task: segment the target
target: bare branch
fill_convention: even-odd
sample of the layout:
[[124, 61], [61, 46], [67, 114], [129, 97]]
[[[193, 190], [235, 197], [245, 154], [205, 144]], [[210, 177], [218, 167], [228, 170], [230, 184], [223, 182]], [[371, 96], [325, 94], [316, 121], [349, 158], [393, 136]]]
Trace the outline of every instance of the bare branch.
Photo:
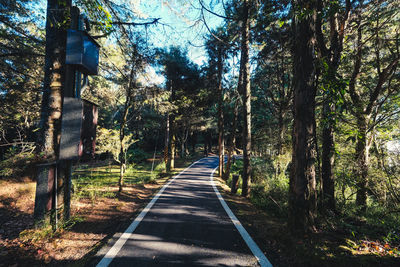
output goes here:
[[201, 5], [202, 9], [203, 9], [212, 14], [218, 17], [229, 20], [234, 20], [234, 18], [229, 17], [218, 14], [205, 7], [205, 6], [202, 0], [199, 0], [199, 4]]

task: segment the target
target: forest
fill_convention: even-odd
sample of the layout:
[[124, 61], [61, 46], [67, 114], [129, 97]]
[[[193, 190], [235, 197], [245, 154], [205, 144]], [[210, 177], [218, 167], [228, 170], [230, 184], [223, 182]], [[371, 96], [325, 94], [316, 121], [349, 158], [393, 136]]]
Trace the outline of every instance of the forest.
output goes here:
[[[0, 0], [0, 188], [0, 258], [16, 256], [22, 243], [34, 264], [57, 263], [57, 256], [38, 248], [50, 238], [59, 238], [80, 225], [86, 216], [77, 215], [77, 200], [104, 201], [126, 201], [127, 196], [138, 197], [137, 184], [161, 184], [195, 160], [208, 156], [218, 156], [219, 164], [216, 179], [238, 218], [249, 226], [266, 255], [275, 266], [321, 266], [350, 264], [354, 266], [398, 266], [400, 258], [400, 2], [396, 0], [179, 0], [153, 1], [150, 5], [162, 5], [165, 12], [185, 21], [190, 35], [200, 35], [201, 42], [194, 44], [187, 40], [165, 45], [153, 42], [155, 37], [176, 30], [156, 14], [143, 15], [143, 1], [93, 0]], [[62, 103], [65, 96], [79, 96], [98, 107], [95, 153], [93, 158], [74, 162], [59, 169], [61, 198], [65, 208], [60, 207], [64, 228], [57, 236], [34, 225], [37, 207], [33, 207], [39, 166], [57, 160], [60, 152]], [[78, 6], [85, 19], [80, 24], [100, 46], [98, 75], [73, 74], [88, 81], [68, 92], [66, 79], [70, 71], [65, 63], [66, 29], [74, 27], [72, 6]], [[25, 194], [17, 186], [32, 183], [28, 196], [31, 209], [22, 213], [10, 197], [12, 184], [20, 197]], [[7, 229], [9, 220], [27, 220], [13, 237]], [[72, 174], [72, 197], [65, 192], [68, 169]], [[194, 59], [193, 48], [199, 46], [203, 52], [201, 62]], [[113, 174], [104, 178], [99, 170]], [[135, 180], [141, 172], [147, 177]], [[155, 192], [146, 192], [148, 198]], [[198, 26], [202, 33], [194, 32]]]

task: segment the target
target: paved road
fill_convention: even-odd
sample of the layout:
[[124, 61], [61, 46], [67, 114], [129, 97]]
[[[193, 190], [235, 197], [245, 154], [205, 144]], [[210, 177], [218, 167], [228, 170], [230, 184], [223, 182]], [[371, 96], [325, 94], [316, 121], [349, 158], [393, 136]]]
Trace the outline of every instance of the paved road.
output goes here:
[[133, 233], [125, 234], [122, 239], [123, 246], [119, 248], [113, 248], [115, 256], [104, 257], [98, 266], [149, 266], [258, 266], [257, 260], [250, 250], [237, 230], [221, 204], [211, 184], [210, 175], [217, 166], [218, 162], [218, 157], [209, 157], [201, 160], [190, 167], [169, 184], [152, 207], [139, 223]]

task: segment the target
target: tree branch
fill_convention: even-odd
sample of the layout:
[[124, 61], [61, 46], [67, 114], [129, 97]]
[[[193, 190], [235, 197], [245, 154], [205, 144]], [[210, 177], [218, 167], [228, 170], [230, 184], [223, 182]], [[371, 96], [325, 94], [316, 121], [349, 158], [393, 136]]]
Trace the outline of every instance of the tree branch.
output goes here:
[[229, 20], [234, 20], [234, 18], [229, 17], [218, 14], [212, 11], [205, 7], [205, 5], [204, 5], [202, 0], [199, 0], [199, 2], [202, 8], [203, 9], [212, 14], [218, 17]]
[[378, 82], [374, 90], [370, 96], [370, 97], [366, 110], [367, 115], [371, 112], [375, 102], [377, 99], [382, 90], [383, 86], [383, 85], [387, 79], [395, 70], [396, 69], [400, 59], [400, 56], [399, 56], [391, 62], [385, 69], [384, 68], [380, 74], [379, 72], [379, 77]]

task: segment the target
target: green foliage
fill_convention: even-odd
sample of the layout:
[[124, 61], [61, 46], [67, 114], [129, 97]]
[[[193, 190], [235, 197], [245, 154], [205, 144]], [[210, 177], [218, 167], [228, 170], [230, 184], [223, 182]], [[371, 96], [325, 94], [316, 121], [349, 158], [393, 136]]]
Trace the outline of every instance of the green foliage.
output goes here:
[[[284, 217], [287, 213], [289, 180], [287, 169], [289, 164], [290, 155], [288, 152], [287, 154], [276, 156], [274, 160], [261, 157], [255, 157], [251, 158], [252, 174], [250, 197], [251, 202], [260, 208], [273, 213], [278, 216]], [[232, 182], [232, 175], [236, 174], [240, 175], [243, 169], [243, 159], [238, 159], [231, 165], [231, 175], [227, 181], [227, 183], [231, 188]], [[239, 189], [240, 189], [242, 181], [239, 178]], [[238, 195], [240, 193], [238, 189]]]
[[142, 149], [138, 148], [128, 149], [127, 156], [128, 162], [135, 163], [139, 163], [144, 162], [148, 159], [152, 157], [151, 153], [146, 152]]
[[[115, 161], [119, 162], [119, 158], [121, 149], [120, 138], [120, 134], [119, 130], [108, 129], [99, 127], [97, 127], [96, 148], [97, 152], [101, 153], [108, 152], [112, 153], [113, 157]], [[133, 139], [133, 134], [128, 134], [130, 135], [126, 135], [123, 141], [123, 145], [125, 149], [125, 153], [134, 142], [138, 141]]]
[[250, 198], [253, 203], [259, 207], [269, 211], [273, 212], [279, 216], [286, 216], [287, 212], [287, 204], [289, 184], [289, 178], [285, 170], [288, 164], [288, 154], [278, 156], [273, 160], [267, 160], [260, 158], [254, 158], [252, 161], [252, 168], [254, 177], [250, 195]]

